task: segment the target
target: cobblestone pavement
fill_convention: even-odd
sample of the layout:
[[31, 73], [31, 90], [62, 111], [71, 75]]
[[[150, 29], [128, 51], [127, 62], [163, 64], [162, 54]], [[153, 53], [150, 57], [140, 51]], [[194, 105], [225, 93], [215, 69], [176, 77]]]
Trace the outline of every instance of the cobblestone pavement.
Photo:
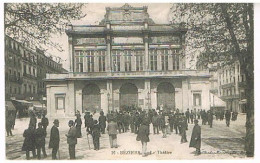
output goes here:
[[[82, 127], [82, 131], [83, 137], [78, 139], [78, 143], [76, 146], [76, 155], [77, 159], [101, 160], [122, 159], [128, 160], [135, 159], [139, 160], [144, 159], [218, 159], [238, 159], [245, 158], [245, 155], [243, 151], [244, 147], [245, 125], [245, 115], [239, 113], [238, 120], [234, 122], [232, 120], [230, 127], [226, 127], [225, 121], [218, 121], [214, 120], [212, 129], [207, 125], [202, 125], [202, 146], [201, 148], [202, 154], [198, 156], [194, 156], [194, 148], [189, 148], [189, 142], [193, 125], [194, 124], [189, 124], [187, 135], [188, 142], [181, 144], [180, 141], [180, 136], [173, 133], [166, 138], [162, 138], [162, 132], [158, 135], [150, 134], [150, 140], [147, 149], [150, 153], [147, 157], [143, 157], [137, 152], [141, 151], [141, 143], [136, 141], [136, 135], [130, 132], [118, 134], [118, 143], [119, 147], [111, 149], [109, 145], [108, 134], [101, 135], [100, 144], [101, 149], [98, 151], [93, 150], [92, 136], [88, 135], [90, 146], [90, 150], [88, 143], [85, 128]], [[15, 127], [13, 131], [14, 136], [10, 137], [6, 137], [6, 159], [15, 160], [25, 160], [25, 152], [20, 150], [24, 139], [22, 135], [24, 130], [28, 127], [29, 118], [17, 119]], [[68, 147], [65, 134], [67, 133], [68, 129], [67, 123], [69, 119], [60, 119], [60, 137], [61, 139], [59, 152], [60, 154], [60, 159], [69, 159]], [[46, 160], [51, 160], [51, 149], [48, 148], [50, 130], [53, 120], [50, 120], [50, 125], [47, 129], [46, 148], [48, 156]], [[150, 126], [152, 130], [152, 125], [150, 125]]]

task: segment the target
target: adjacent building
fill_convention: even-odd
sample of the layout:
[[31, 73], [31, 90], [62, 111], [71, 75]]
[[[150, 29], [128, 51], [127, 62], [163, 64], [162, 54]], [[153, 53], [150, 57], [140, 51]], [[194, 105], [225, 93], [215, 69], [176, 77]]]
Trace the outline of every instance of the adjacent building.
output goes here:
[[185, 50], [185, 36], [187, 29], [181, 24], [174, 25], [170, 24], [156, 24], [149, 16], [146, 6], [142, 7], [133, 7], [126, 4], [121, 7], [111, 8], [106, 8], [106, 13], [103, 20], [97, 25], [70, 25], [66, 31], [68, 36], [70, 67], [70, 72], [61, 74], [48, 74], [46, 80], [48, 115], [52, 117], [57, 116], [74, 116], [76, 110], [81, 112], [90, 111], [98, 111], [102, 110], [106, 113], [112, 110], [119, 110], [129, 106], [137, 106], [143, 109], [156, 109], [157, 107], [170, 108], [177, 108], [184, 112], [188, 109], [210, 109], [209, 94], [210, 85], [209, 80], [210, 75], [208, 71], [204, 71], [190, 70], [186, 69]]
[[46, 56], [43, 51], [38, 48], [34, 49], [23, 43], [17, 41], [8, 36], [5, 36], [5, 95], [6, 101], [11, 99], [30, 100], [40, 100], [44, 97], [46, 97], [45, 84], [43, 80], [46, 76], [47, 73], [61, 73], [67, 70], [62, 68], [62, 64], [56, 62], [51, 58]]
[[241, 73], [240, 65], [239, 61], [237, 61], [232, 64], [226, 65], [218, 69], [218, 82], [219, 88], [218, 86], [219, 93], [219, 97], [226, 102], [226, 106], [228, 110], [240, 112], [245, 112], [246, 102], [246, 97], [245, 93], [246, 80], [245, 75], [242, 71]]

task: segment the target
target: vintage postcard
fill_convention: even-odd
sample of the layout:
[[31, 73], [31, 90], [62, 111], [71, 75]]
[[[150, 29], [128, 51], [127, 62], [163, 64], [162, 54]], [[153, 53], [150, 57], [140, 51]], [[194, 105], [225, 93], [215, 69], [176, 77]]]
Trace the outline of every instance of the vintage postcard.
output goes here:
[[254, 159], [254, 4], [248, 3], [101, 3], [4, 3], [5, 105], [5, 128], [6, 160], [157, 160], [232, 159]]

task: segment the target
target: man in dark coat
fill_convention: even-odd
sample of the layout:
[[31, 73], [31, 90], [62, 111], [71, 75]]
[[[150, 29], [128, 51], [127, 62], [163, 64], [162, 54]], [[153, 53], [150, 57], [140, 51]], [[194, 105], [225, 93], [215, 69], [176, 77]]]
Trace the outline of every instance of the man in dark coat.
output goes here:
[[190, 113], [188, 108], [187, 111], [185, 113], [186, 119], [187, 117], [187, 122], [190, 123]]
[[98, 119], [102, 134], [105, 134], [106, 122], [107, 118], [106, 120], [106, 116], [104, 116], [104, 112], [102, 110], [100, 113], [99, 119]]
[[41, 159], [41, 149], [42, 151], [45, 159], [47, 156], [45, 149], [45, 142], [46, 132], [44, 128], [42, 128], [42, 124], [40, 121], [38, 124], [38, 127], [35, 132], [35, 138], [36, 142], [37, 154], [38, 159]]
[[200, 119], [201, 115], [201, 112], [199, 108], [197, 111], [197, 119]]
[[188, 123], [187, 125], [186, 116], [185, 118], [184, 113], [182, 113], [182, 115], [180, 119], [180, 123], [179, 121], [180, 127], [181, 139], [181, 143], [186, 143], [187, 141], [186, 131], [187, 127]]
[[153, 130], [154, 134], [159, 134], [159, 117], [157, 113], [155, 111], [155, 114], [152, 118]]
[[146, 118], [143, 122], [142, 120], [142, 123], [140, 127], [139, 128], [136, 140], [139, 141], [141, 141], [142, 145], [142, 155], [143, 157], [147, 156], [146, 152], [147, 148], [147, 142], [151, 141], [149, 139], [149, 122]]
[[202, 121], [202, 125], [206, 125], [206, 120], [207, 122], [206, 118], [207, 120], [207, 114], [205, 110], [203, 110], [201, 115]]
[[77, 138], [81, 138], [82, 137], [81, 128], [82, 123], [81, 116], [79, 113], [77, 114], [76, 115], [75, 123], [77, 132]]
[[129, 122], [130, 124], [131, 133], [134, 133], [135, 132], [134, 128], [135, 130], [134, 121], [134, 115], [132, 111], [130, 114]]
[[94, 150], [99, 150], [100, 148], [100, 136], [101, 136], [100, 134], [101, 130], [101, 126], [99, 125], [97, 120], [94, 120], [94, 125], [92, 129], [92, 134], [91, 132], [93, 140]]
[[201, 128], [198, 124], [198, 120], [195, 120], [194, 122], [195, 124], [193, 130], [192, 129], [192, 134], [189, 147], [193, 147], [196, 148], [196, 154], [194, 155], [200, 155], [201, 141]]
[[172, 111], [169, 115], [169, 122], [170, 128], [170, 132], [173, 132], [174, 120], [174, 114]]
[[126, 133], [129, 129], [129, 125], [130, 121], [129, 122], [130, 118], [129, 113], [128, 112], [124, 112], [123, 116], [123, 120], [122, 118], [123, 122], [122, 120], [125, 131]]
[[125, 129], [123, 123], [123, 113], [120, 111], [117, 115], [117, 121], [119, 132], [119, 133], [124, 132], [125, 132]]
[[92, 125], [93, 118], [91, 118], [90, 112], [85, 112], [85, 117], [84, 115], [85, 123], [85, 127], [87, 128], [87, 132], [90, 133], [91, 129], [91, 125]]
[[29, 128], [24, 131], [23, 136], [25, 138], [24, 141], [22, 148], [22, 151], [26, 151], [26, 159], [29, 160], [30, 158], [30, 153], [28, 152], [32, 151], [34, 159], [35, 157], [36, 159], [35, 144], [35, 133], [34, 126], [30, 126], [29, 124]]
[[44, 130], [46, 131], [48, 124], [49, 126], [49, 122], [48, 118], [45, 117], [45, 114], [43, 114], [43, 116], [41, 120], [42, 125]]
[[75, 126], [74, 127], [74, 123], [73, 120], [70, 120], [68, 124], [68, 125], [70, 128], [68, 132], [68, 134], [66, 134], [67, 140], [67, 142], [69, 146], [69, 151], [70, 159], [76, 159], [75, 154], [75, 147], [77, 143], [77, 130]]
[[31, 111], [30, 116], [29, 126], [32, 126], [34, 130], [36, 129], [37, 119], [34, 113], [32, 112]]
[[192, 124], [193, 124], [194, 114], [193, 110], [191, 110], [190, 115], [190, 119]]
[[208, 123], [210, 126], [210, 128], [212, 128], [213, 122], [213, 114], [212, 110], [209, 110], [207, 115], [208, 117]]
[[141, 120], [138, 112], [136, 112], [134, 118], [135, 130], [135, 134], [137, 134], [139, 127], [141, 123]]
[[230, 124], [231, 113], [228, 109], [225, 114], [226, 124], [228, 128]]
[[[178, 134], [180, 132], [179, 127], [179, 112], [176, 111], [175, 115], [174, 113], [174, 125], [175, 133]], [[179, 131], [179, 132], [178, 133], [178, 131]]]
[[55, 160], [57, 159], [57, 154], [59, 147], [60, 138], [59, 131], [58, 126], [59, 128], [59, 123], [58, 119], [55, 119], [53, 123], [54, 123], [53, 127], [51, 128], [50, 139], [49, 144], [49, 148], [52, 148], [52, 159]]

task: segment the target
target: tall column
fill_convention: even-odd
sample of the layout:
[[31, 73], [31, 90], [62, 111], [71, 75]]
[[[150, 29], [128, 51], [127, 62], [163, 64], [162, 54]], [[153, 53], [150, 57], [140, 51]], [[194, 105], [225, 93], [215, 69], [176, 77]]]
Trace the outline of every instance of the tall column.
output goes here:
[[71, 35], [68, 36], [69, 50], [69, 58], [70, 66], [69, 70], [70, 72], [74, 72], [74, 61], [73, 46], [73, 39]]
[[107, 101], [107, 107], [108, 111], [112, 111], [113, 110], [112, 105], [113, 99], [112, 84], [112, 80], [107, 80], [107, 99], [108, 103]]
[[145, 96], [145, 102], [144, 100], [145, 109], [151, 109], [151, 92], [150, 83], [150, 79], [145, 79], [145, 92], [144, 90]]
[[111, 70], [111, 58], [112, 60], [111, 53], [111, 39], [109, 35], [107, 37], [107, 50], [106, 54], [107, 52], [106, 59], [106, 63], [105, 61], [106, 67], [106, 72], [110, 72]]
[[145, 63], [144, 67], [144, 71], [150, 70], [149, 69], [149, 47], [148, 40], [149, 42], [148, 34], [145, 34], [144, 38], [145, 50], [145, 54], [144, 63]]
[[75, 108], [76, 110], [75, 103], [75, 94], [74, 81], [68, 81], [68, 95], [66, 97], [66, 101], [68, 101], [68, 103], [67, 107], [65, 111], [65, 114], [69, 116], [73, 116], [75, 113]]

